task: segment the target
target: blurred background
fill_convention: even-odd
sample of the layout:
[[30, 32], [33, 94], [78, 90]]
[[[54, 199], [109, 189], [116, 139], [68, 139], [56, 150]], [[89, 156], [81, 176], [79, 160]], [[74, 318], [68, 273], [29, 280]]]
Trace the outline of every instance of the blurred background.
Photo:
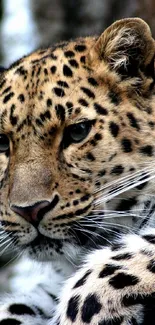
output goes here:
[[22, 56], [41, 46], [49, 46], [54, 43], [64, 39], [66, 40], [80, 36], [100, 34], [107, 26], [117, 19], [125, 17], [138, 16], [146, 20], [149, 24], [155, 38], [155, 0], [0, 0], [0, 64], [7, 66], [10, 63]]
[[[155, 36], [155, 0], [0, 0], [0, 64], [6, 67], [15, 60], [39, 47], [46, 47], [63, 40], [68, 40], [80, 36], [96, 35], [101, 33], [106, 27], [116, 20], [120, 18], [137, 16], [143, 18], [150, 25], [154, 38]], [[4, 245], [0, 245], [0, 265], [1, 269], [0, 276], [0, 291], [4, 290], [2, 285], [6, 284], [9, 275], [6, 267], [10, 259], [11, 261], [15, 257], [7, 253], [7, 247]]]

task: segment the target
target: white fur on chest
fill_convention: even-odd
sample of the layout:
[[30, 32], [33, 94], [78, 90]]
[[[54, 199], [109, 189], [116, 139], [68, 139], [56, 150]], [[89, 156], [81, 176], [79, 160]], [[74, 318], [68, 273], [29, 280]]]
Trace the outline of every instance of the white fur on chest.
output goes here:
[[66, 263], [61, 263], [61, 269], [58, 263], [56, 263], [56, 271], [54, 268], [54, 263], [48, 262], [38, 262], [30, 260], [26, 257], [22, 257], [18, 262], [4, 271], [5, 276], [3, 281], [7, 283], [4, 285], [4, 290], [10, 291], [15, 293], [22, 292], [27, 293], [31, 292], [38, 286], [44, 287], [50, 293], [57, 296], [65, 279], [72, 273], [72, 267]]

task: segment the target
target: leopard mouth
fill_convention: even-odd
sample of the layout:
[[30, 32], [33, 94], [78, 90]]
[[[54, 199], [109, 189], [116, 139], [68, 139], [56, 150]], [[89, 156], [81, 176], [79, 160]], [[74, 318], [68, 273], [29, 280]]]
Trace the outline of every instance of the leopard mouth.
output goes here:
[[81, 231], [76, 231], [76, 235], [74, 229], [74, 235], [72, 231], [68, 233], [68, 237], [66, 238], [51, 238], [38, 232], [37, 236], [28, 244], [22, 246], [22, 249], [27, 252], [29, 256], [31, 256], [36, 259], [47, 261], [52, 259], [59, 255], [65, 255], [65, 246], [69, 244], [72, 245], [79, 247], [86, 247], [89, 242], [89, 240], [88, 235]]
[[39, 233], [38, 233], [37, 237], [27, 245], [25, 245], [22, 247], [24, 251], [28, 254], [28, 256], [40, 261], [47, 261], [51, 260], [54, 256], [63, 255], [63, 243], [61, 239], [52, 239], [43, 235]]
[[69, 244], [77, 247], [86, 249], [89, 248], [93, 248], [97, 246], [95, 245], [105, 245], [105, 242], [104, 237], [97, 233], [97, 230], [95, 226], [93, 228], [91, 225], [91, 235], [90, 232], [90, 227], [85, 225], [84, 228], [82, 222], [80, 227], [80, 222], [78, 222], [79, 229], [78, 227], [77, 229], [77, 223], [74, 221], [70, 223], [70, 228], [69, 228], [65, 238], [60, 236], [61, 237], [49, 237], [49, 236], [45, 234], [47, 233], [43, 234], [37, 228], [37, 234], [35, 238], [30, 242], [27, 244], [23, 246], [24, 250], [28, 252], [29, 255], [33, 255], [33, 257], [37, 257], [40, 255], [44, 256], [44, 260], [51, 258], [52, 258], [56, 255], [65, 255], [65, 246]]
[[76, 234], [75, 231], [74, 229], [74, 233], [77, 235], [70, 235], [70, 232], [68, 238], [51, 238], [41, 234], [42, 233], [38, 233], [37, 237], [27, 246], [29, 246], [33, 248], [46, 247], [54, 248], [57, 247], [61, 248], [62, 247], [64, 243], [69, 242], [77, 243], [78, 245], [83, 246], [89, 241], [89, 239], [86, 233], [81, 231], [76, 230]]
[[62, 240], [60, 239], [50, 238], [39, 233], [38, 233], [37, 237], [28, 245], [32, 247], [32, 248], [36, 248], [41, 246], [43, 247], [47, 247], [47, 245], [52, 248], [53, 247], [55, 246], [62, 247]]
[[42, 245], [43, 245], [50, 242], [51, 241], [50, 238], [47, 237], [39, 233], [38, 233], [37, 237], [29, 244], [33, 247], [36, 247]]

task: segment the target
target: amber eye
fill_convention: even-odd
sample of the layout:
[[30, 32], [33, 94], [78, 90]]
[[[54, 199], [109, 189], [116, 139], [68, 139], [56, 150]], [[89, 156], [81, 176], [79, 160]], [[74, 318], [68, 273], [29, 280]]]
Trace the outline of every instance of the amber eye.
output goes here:
[[86, 138], [90, 131], [92, 125], [92, 121], [85, 121], [83, 122], [71, 125], [67, 127], [64, 133], [63, 141], [63, 145], [65, 148], [71, 144], [72, 143], [78, 143], [82, 141]]
[[6, 152], [9, 148], [10, 143], [9, 142], [9, 138], [4, 134], [0, 134], [0, 153]]

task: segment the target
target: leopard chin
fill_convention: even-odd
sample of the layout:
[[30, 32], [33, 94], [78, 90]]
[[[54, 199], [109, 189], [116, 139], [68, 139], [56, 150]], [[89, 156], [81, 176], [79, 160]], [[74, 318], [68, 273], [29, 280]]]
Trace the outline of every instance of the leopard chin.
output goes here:
[[91, 237], [88, 233], [90, 228], [85, 227], [82, 232], [82, 229], [77, 229], [73, 226], [68, 233], [68, 238], [59, 238], [61, 237], [56, 238], [48, 237], [44, 235], [39, 232], [36, 238], [26, 245], [21, 246], [27, 253], [30, 257], [36, 260], [43, 261], [53, 261], [57, 260], [66, 259], [69, 263], [78, 265], [81, 260], [91, 249], [95, 249], [100, 246], [105, 247], [108, 241], [114, 241], [119, 234], [119, 230], [112, 232], [107, 233], [104, 229], [102, 231], [98, 231], [98, 229], [94, 227], [91, 233]]
[[32, 260], [36, 260], [40, 262], [52, 262], [52, 265], [56, 271], [60, 271], [63, 275], [67, 276], [72, 274], [72, 272], [76, 270], [77, 266], [80, 265], [81, 262], [87, 251], [87, 245], [83, 246], [77, 245], [77, 243], [75, 240], [74, 242], [69, 239], [61, 240], [63, 239], [52, 239], [43, 235], [39, 234], [32, 242], [24, 247], [23, 245], [22, 249], [26, 252], [26, 255]]

